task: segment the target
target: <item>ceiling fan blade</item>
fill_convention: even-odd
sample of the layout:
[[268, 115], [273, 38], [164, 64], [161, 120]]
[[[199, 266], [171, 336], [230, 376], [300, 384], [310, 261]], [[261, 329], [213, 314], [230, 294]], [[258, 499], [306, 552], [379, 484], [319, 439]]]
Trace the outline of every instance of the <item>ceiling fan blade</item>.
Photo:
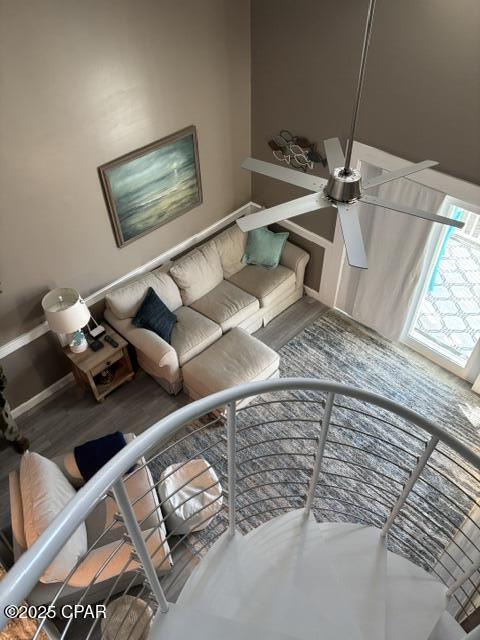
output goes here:
[[363, 194], [358, 202], [371, 204], [376, 206], [380, 206], [391, 210], [422, 218], [430, 221], [439, 223], [459, 228], [463, 228], [464, 222], [441, 216], [415, 208], [394, 203], [380, 199], [376, 197], [365, 194]]
[[330, 138], [323, 142], [329, 170], [332, 175], [334, 168], [344, 167], [345, 161], [344, 153], [343, 152], [339, 138]]
[[316, 176], [309, 175], [305, 173], [252, 158], [246, 158], [241, 166], [245, 169], [271, 177], [315, 192], [322, 190], [326, 184], [326, 180]]
[[344, 203], [336, 203], [338, 213], [348, 261], [351, 266], [365, 269], [368, 267], [367, 260], [358, 214], [358, 207], [357, 203], [350, 204]]
[[307, 195], [291, 201], [239, 218], [236, 222], [242, 231], [248, 231], [262, 227], [294, 217], [317, 209], [331, 206], [332, 204], [329, 200], [320, 193], [316, 193]]
[[385, 173], [362, 184], [363, 189], [369, 189], [385, 183], [423, 170], [430, 167], [438, 165], [439, 163], [435, 161], [427, 160], [422, 162], [410, 165], [397, 170]]

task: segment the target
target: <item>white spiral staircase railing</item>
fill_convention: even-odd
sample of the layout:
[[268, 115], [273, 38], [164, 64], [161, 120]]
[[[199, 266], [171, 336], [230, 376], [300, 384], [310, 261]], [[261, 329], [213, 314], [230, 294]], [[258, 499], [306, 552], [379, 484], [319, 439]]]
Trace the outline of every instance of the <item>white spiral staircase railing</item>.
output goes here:
[[[165, 417], [132, 441], [90, 480], [29, 550], [25, 552], [0, 583], [0, 630], [6, 622], [5, 607], [25, 600], [66, 541], [99, 503], [113, 495], [119, 510], [76, 566], [99, 547], [113, 527], [124, 526], [125, 534], [78, 597], [77, 604], [88, 603], [108, 564], [116, 562], [126, 547], [132, 550], [102, 602], [107, 604], [120, 594], [132, 594], [144, 600], [157, 616], [168, 616], [171, 597], [188, 580], [192, 567], [192, 554], [202, 558], [220, 537], [244, 534], [284, 512], [301, 508], [321, 521], [359, 522], [380, 528], [389, 550], [406, 557], [446, 584], [450, 611], [461, 621], [480, 606], [479, 574], [480, 564], [480, 522], [474, 515], [480, 490], [480, 456], [448, 432], [411, 409], [374, 393], [327, 381], [299, 378], [256, 382], [229, 389], [190, 404]], [[224, 506], [209, 527], [198, 534], [166, 535], [170, 551], [159, 566], [152, 561], [159, 549], [150, 545], [154, 530], [142, 531], [143, 521], [137, 519], [134, 506], [143, 496], [131, 502], [125, 488], [125, 480], [146, 466], [164, 468], [173, 462], [183, 464], [202, 456], [213, 466], [223, 487]], [[59, 638], [100, 638], [98, 618], [78, 635], [73, 617], [62, 623]], [[175, 574], [163, 573], [161, 565], [185, 547], [191, 552], [174, 563]], [[74, 568], [52, 598], [52, 604], [60, 603]], [[33, 638], [39, 637], [45, 621], [41, 621]], [[168, 524], [168, 517], [159, 513], [161, 525]], [[156, 491], [160, 481], [156, 476], [151, 491]], [[478, 628], [468, 635], [479, 639]], [[141, 637], [137, 628], [130, 636]], [[145, 616], [137, 622], [146, 625]]]

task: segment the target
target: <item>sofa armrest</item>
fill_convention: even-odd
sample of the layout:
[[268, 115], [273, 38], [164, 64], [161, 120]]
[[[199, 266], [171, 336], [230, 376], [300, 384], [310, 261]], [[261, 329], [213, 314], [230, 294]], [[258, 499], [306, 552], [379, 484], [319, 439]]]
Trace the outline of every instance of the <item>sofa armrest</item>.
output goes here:
[[133, 346], [141, 351], [160, 366], [164, 366], [172, 360], [177, 364], [178, 362], [177, 354], [174, 348], [154, 332], [148, 329], [140, 328], [132, 328], [128, 334], [127, 339]]
[[146, 355], [152, 361], [161, 367], [166, 366], [179, 366], [177, 354], [174, 348], [154, 332], [143, 328], [138, 328], [132, 325], [131, 319], [120, 320], [107, 308], [104, 314], [106, 320], [129, 342], [137, 349]]
[[306, 266], [311, 256], [304, 250], [290, 242], [286, 241], [280, 262], [279, 263], [295, 272], [296, 278], [296, 287], [298, 288], [303, 285], [303, 283]]

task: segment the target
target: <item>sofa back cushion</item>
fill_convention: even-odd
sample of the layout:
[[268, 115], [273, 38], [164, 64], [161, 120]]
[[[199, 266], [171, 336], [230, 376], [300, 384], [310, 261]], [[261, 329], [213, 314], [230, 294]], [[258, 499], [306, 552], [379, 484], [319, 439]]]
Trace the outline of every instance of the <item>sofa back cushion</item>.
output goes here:
[[145, 274], [140, 278], [111, 292], [106, 295], [106, 302], [107, 306], [117, 318], [123, 320], [134, 317], [139, 309], [144, 300], [150, 286], [166, 306], [172, 311], [180, 307], [182, 304], [180, 293], [175, 283], [169, 275], [156, 270], [155, 272]]
[[174, 262], [170, 270], [170, 274], [173, 278], [180, 289], [181, 295], [184, 305], [188, 306], [205, 295], [219, 284], [223, 279], [223, 270], [219, 255], [214, 242], [210, 241], [187, 254], [187, 255]]
[[240, 229], [236, 223], [233, 226], [227, 229], [214, 238], [214, 240], [221, 262], [225, 279], [229, 278], [245, 267], [245, 264], [241, 261], [244, 254], [247, 240], [247, 234]]
[[[20, 484], [22, 500], [25, 539], [29, 549], [52, 522], [75, 496], [76, 491], [54, 462], [36, 453], [27, 452], [23, 455], [20, 465]], [[73, 534], [40, 579], [42, 583], [62, 582], [87, 550], [87, 536], [85, 523], [83, 522]]]

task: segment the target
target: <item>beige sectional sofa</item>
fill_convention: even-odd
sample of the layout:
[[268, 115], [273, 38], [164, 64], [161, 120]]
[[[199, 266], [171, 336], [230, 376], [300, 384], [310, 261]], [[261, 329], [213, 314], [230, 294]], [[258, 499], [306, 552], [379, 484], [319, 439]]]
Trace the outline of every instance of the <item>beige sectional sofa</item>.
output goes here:
[[[182, 387], [182, 367], [193, 358], [204, 351], [230, 329], [238, 327], [251, 334], [303, 296], [303, 281], [309, 253], [289, 242], [285, 244], [280, 263], [276, 269], [244, 264], [242, 260], [248, 235], [234, 225], [169, 265], [168, 271], [161, 267], [106, 295], [105, 319], [136, 348], [139, 365], [152, 376], [170, 393], [177, 393]], [[177, 315], [177, 322], [173, 330], [170, 345], [150, 330], [135, 327], [132, 323], [149, 287], [153, 288], [160, 298]]]

